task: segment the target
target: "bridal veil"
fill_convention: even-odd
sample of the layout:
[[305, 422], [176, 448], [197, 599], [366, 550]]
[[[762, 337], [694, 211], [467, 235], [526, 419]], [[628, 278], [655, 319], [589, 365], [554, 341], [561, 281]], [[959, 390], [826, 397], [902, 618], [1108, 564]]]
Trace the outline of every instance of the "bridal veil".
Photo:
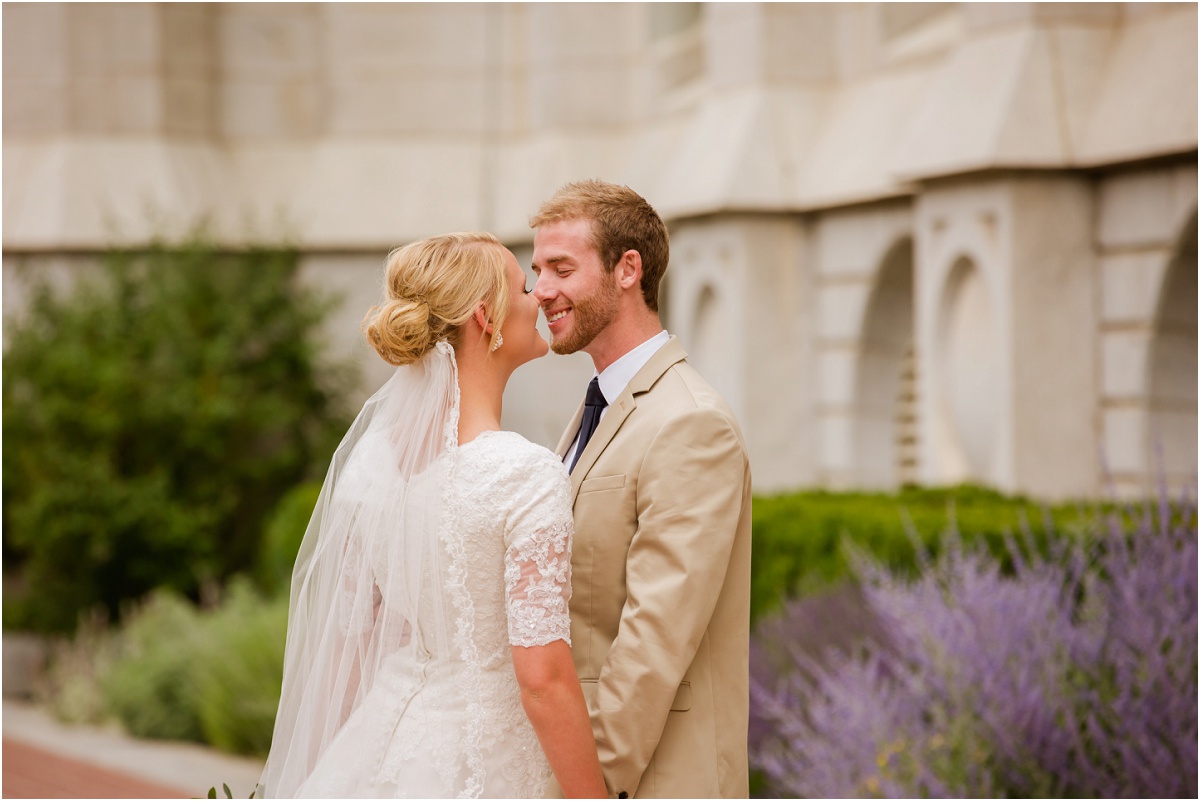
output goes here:
[[438, 540], [445, 513], [442, 490], [447, 485], [456, 459], [459, 404], [456, 364], [451, 346], [442, 340], [418, 362], [402, 367], [369, 399], [336, 451], [301, 546], [293, 572], [282, 690], [271, 749], [259, 788], [259, 796], [294, 797], [343, 724], [363, 702], [382, 673], [419, 675], [425, 664], [454, 648], [456, 611], [443, 592], [421, 592], [423, 585], [445, 574], [445, 553]]

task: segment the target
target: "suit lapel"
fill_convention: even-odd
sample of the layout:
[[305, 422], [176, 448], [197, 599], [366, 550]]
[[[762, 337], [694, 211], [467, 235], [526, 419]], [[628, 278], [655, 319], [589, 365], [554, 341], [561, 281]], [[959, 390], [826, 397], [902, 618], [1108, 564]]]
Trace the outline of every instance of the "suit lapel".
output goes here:
[[571, 474], [572, 482], [572, 503], [577, 496], [584, 477], [611, 440], [629, 414], [636, 407], [636, 403], [627, 387], [609, 407], [599, 425], [586, 446]]
[[580, 428], [585, 407], [585, 403], [581, 402], [561, 437], [555, 452], [560, 459], [565, 459], [566, 455]]
[[[637, 406], [637, 396], [646, 393], [670, 367], [686, 358], [686, 354], [676, 337], [672, 336], [635, 375], [623, 392], [610, 404], [608, 409], [572, 472], [572, 503], [574, 503], [585, 476], [616, 435], [624, 421]], [[559, 445], [560, 456], [565, 455], [578, 430], [583, 410], [582, 404]]]

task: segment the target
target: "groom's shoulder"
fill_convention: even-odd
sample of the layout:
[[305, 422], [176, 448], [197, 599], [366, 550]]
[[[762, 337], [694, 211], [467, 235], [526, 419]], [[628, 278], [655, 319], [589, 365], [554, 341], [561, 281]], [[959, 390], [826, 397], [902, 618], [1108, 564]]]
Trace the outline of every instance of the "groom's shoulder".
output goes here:
[[[638, 399], [638, 413], [644, 415], [635, 427], [637, 439], [629, 441], [630, 447], [639, 448], [646, 453], [654, 451], [679, 455], [692, 452], [696, 443], [713, 447], [731, 458], [737, 458], [748, 467], [748, 457], [742, 430], [730, 406], [701, 374], [684, 361], [679, 361], [667, 369], [644, 396]], [[691, 443], [682, 451], [677, 450], [681, 443]], [[705, 458], [712, 458], [712, 452]]]
[[647, 402], [669, 417], [684, 414], [705, 413], [726, 419], [737, 428], [737, 421], [729, 404], [711, 384], [685, 360], [680, 360], [666, 369], [647, 395]]

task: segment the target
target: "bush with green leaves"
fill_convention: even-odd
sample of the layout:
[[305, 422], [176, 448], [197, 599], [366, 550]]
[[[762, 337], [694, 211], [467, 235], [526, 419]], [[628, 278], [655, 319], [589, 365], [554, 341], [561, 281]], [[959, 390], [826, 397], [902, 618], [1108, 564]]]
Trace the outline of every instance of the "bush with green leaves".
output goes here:
[[34, 280], [27, 310], [6, 331], [3, 392], [3, 515], [6, 572], [24, 592], [6, 594], [6, 623], [44, 630], [70, 630], [80, 615], [98, 603], [115, 615], [123, 602], [162, 585], [197, 598], [203, 585], [218, 585], [235, 572], [254, 567], [266, 518], [283, 495], [301, 480], [319, 478], [348, 420], [340, 402], [340, 390], [354, 383], [349, 366], [322, 363], [318, 327], [334, 302], [297, 283], [298, 254], [284, 247], [223, 251], [199, 241], [108, 253], [94, 275], [82, 277], [67, 294]]
[[[287, 587], [293, 560], [321, 485], [305, 481], [286, 493], [267, 524], [255, 578], [268, 595], [243, 580], [234, 581], [220, 604], [205, 612], [173, 592], [156, 593], [121, 625], [105, 634], [97, 621], [79, 628], [74, 646], [63, 648], [56, 656], [46, 697], [62, 718], [93, 721], [114, 714], [130, 730], [146, 736], [195, 738], [238, 753], [262, 753], [267, 749], [279, 695], [287, 614]], [[845, 583], [849, 568], [843, 566], [859, 543], [883, 563], [915, 571], [918, 554], [904, 527], [904, 514], [923, 526], [927, 520], [944, 529], [953, 518], [979, 532], [984, 543], [1011, 524], [1015, 529], [1022, 514], [1032, 518], [1042, 510], [1031, 502], [971, 488], [948, 491], [907, 491], [896, 494], [805, 492], [756, 500], [754, 584], [757, 593], [806, 593], [807, 628], [792, 626], [789, 642], [837, 646], [840, 641], [873, 632], [873, 616], [864, 615], [861, 589]], [[1078, 522], [1081, 513], [1066, 505], [1051, 514]], [[780, 556], [789, 569], [780, 573], [764, 554]], [[1055, 537], [1076, 537], [1054, 526]]]
[[752, 616], [757, 619], [789, 597], [804, 596], [836, 585], [851, 575], [848, 546], [859, 547], [890, 568], [912, 575], [918, 566], [918, 544], [936, 555], [944, 532], [953, 527], [967, 543], [980, 543], [1009, 567], [1005, 538], [1026, 526], [1038, 547], [1045, 544], [1047, 525], [1065, 536], [1073, 536], [1092, 521], [1095, 513], [1081, 504], [1044, 505], [1022, 496], [1008, 496], [990, 489], [965, 485], [941, 489], [907, 488], [896, 493], [807, 491], [754, 498], [753, 512], [752, 563]]
[[283, 497], [266, 525], [260, 556], [257, 561], [256, 576], [261, 586], [271, 592], [286, 592], [289, 586], [293, 567], [304, 535], [320, 494], [322, 483], [315, 481], [309, 481], [296, 486]]
[[219, 604], [205, 611], [171, 590], [156, 591], [130, 610], [119, 628], [106, 628], [96, 622], [82, 628], [74, 643], [59, 647], [42, 698], [60, 718], [94, 723], [116, 718], [129, 733], [142, 737], [203, 742], [233, 753], [265, 755], [269, 747], [280, 693], [288, 606], [287, 594], [266, 597], [249, 581], [240, 577], [232, 580]]

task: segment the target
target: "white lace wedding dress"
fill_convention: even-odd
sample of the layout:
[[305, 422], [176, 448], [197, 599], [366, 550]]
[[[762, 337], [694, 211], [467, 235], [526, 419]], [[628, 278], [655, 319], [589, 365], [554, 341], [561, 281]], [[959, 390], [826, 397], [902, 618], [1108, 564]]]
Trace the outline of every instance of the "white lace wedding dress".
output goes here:
[[[352, 451], [333, 467], [309, 533], [316, 542], [309, 555], [303, 547], [294, 578], [284, 695], [261, 789], [266, 795], [308, 797], [543, 797], [551, 771], [522, 706], [510, 649], [569, 640], [570, 552], [573, 528], [567, 470], [557, 456], [511, 432], [487, 432], [460, 447], [452, 440], [457, 420], [457, 385], [452, 406], [439, 422], [447, 440], [407, 482], [393, 473], [398, 453], [393, 440], [377, 431], [380, 412], [356, 440]], [[312, 599], [333, 607], [325, 624]], [[337, 568], [318, 569], [322, 558]]]

